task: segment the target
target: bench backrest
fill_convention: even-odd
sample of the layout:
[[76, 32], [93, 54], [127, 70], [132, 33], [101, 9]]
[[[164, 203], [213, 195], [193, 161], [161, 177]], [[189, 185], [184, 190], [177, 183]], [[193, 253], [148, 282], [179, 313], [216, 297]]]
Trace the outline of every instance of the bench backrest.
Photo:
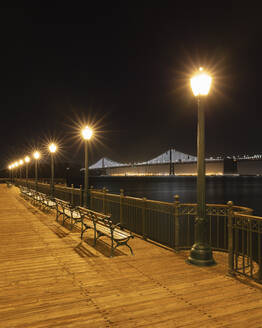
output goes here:
[[94, 222], [92, 223], [103, 222], [108, 222], [109, 225], [111, 225], [113, 224], [110, 218], [111, 218], [111, 215], [109, 214], [105, 214], [91, 210], [87, 208], [82, 207], [78, 207], [79, 210], [83, 218], [86, 218], [92, 221]]
[[56, 198], [54, 198], [54, 200], [58, 208], [61, 208], [59, 209], [64, 210], [66, 208], [71, 208], [71, 206], [69, 202]]

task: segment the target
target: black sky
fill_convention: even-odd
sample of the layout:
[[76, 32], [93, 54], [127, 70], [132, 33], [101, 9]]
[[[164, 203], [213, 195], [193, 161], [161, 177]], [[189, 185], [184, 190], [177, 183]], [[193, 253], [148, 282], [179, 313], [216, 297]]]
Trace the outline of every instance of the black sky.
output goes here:
[[97, 1], [82, 7], [77, 6], [44, 8], [1, 8], [2, 31], [1, 134], [1, 167], [22, 156], [35, 145], [42, 146], [52, 137], [60, 140], [65, 158], [81, 162], [83, 157], [80, 141], [76, 139], [78, 123], [86, 121], [96, 122], [97, 138], [92, 142], [91, 163], [103, 156], [120, 161], [131, 161], [148, 160], [172, 146], [185, 153], [196, 154], [196, 128], [197, 120], [195, 100], [189, 86], [189, 78], [196, 68], [203, 65], [211, 72], [214, 80], [206, 108], [206, 155], [222, 155], [262, 153], [261, 132], [262, 115], [258, 100], [261, 84], [259, 77], [261, 73], [261, 34], [258, 8], [240, 7], [239, 2], [190, 3], [191, 2], [162, 1]]

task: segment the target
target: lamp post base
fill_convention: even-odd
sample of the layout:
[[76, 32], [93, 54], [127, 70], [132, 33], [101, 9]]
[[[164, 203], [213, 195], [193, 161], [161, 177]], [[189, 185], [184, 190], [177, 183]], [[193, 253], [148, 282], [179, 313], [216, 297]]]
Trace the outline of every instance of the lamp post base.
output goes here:
[[212, 250], [209, 245], [197, 243], [193, 245], [190, 252], [190, 255], [186, 261], [188, 263], [199, 266], [211, 266], [216, 265], [216, 263], [213, 258], [212, 251]]

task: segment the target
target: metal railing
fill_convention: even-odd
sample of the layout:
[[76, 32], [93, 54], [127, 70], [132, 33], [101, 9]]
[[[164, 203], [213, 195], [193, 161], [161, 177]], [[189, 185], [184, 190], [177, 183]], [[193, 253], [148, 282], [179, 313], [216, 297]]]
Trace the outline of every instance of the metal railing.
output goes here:
[[[83, 190], [80, 186], [80, 188], [74, 188], [74, 186], [68, 187], [64, 185], [55, 185], [54, 188], [54, 192], [53, 196], [60, 199], [67, 201], [76, 206], [83, 206]], [[37, 191], [50, 195], [51, 195], [51, 191], [50, 184], [41, 182], [37, 182]], [[36, 188], [35, 182], [34, 180], [30, 180], [26, 181], [25, 179], [17, 179], [15, 183], [18, 185], [21, 185], [35, 190]]]
[[[197, 204], [185, 204], [181, 203], [178, 196], [174, 196], [174, 200], [172, 203], [125, 196], [123, 190], [120, 190], [120, 194], [115, 194], [109, 193], [107, 189], [97, 190], [90, 188], [90, 208], [96, 211], [111, 215], [113, 223], [120, 222], [122, 226], [139, 235], [146, 239], [152, 240], [167, 246], [177, 251], [184, 249], [190, 249], [194, 242], [195, 226], [194, 222], [197, 214]], [[253, 210], [246, 207], [234, 206], [232, 202], [227, 202], [229, 203], [224, 205], [216, 204], [206, 204], [207, 236], [207, 241], [214, 250], [228, 252], [228, 268], [230, 274], [242, 274], [252, 279], [262, 283], [262, 249], [262, 217], [258, 217], [252, 216]], [[73, 184], [71, 187], [59, 186], [55, 186], [54, 191], [54, 196], [63, 200], [70, 201], [74, 206], [83, 205], [83, 188], [73, 188]], [[46, 184], [38, 183], [38, 191], [50, 194], [50, 185]], [[29, 187], [34, 189], [35, 185], [31, 180]], [[19, 184], [25, 185], [25, 181], [20, 181]]]
[[[102, 191], [91, 191], [91, 208], [104, 213], [110, 213], [115, 223], [120, 222], [123, 226], [144, 237], [157, 241], [177, 250], [191, 248], [194, 241], [194, 222], [197, 212], [197, 208], [196, 204], [184, 204], [179, 202], [179, 196], [174, 196], [174, 202], [172, 203], [125, 196], [122, 190], [119, 195], [108, 193], [106, 189]], [[208, 222], [208, 241], [212, 248], [216, 250], [227, 251], [228, 247], [227, 237], [228, 213], [231, 208], [229, 205], [207, 204], [206, 209], [206, 218]], [[245, 207], [233, 206], [234, 210], [240, 213], [245, 213], [252, 214], [252, 210]]]
[[262, 217], [253, 216], [245, 213], [234, 212], [233, 206], [229, 211], [228, 222], [228, 263], [229, 273], [233, 275], [236, 273], [243, 275], [256, 281], [262, 283]]

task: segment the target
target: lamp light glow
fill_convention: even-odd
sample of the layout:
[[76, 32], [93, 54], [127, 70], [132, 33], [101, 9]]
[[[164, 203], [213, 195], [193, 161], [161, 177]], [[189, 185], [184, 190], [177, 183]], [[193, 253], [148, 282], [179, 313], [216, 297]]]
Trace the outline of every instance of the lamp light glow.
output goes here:
[[25, 160], [26, 163], [29, 163], [30, 161], [30, 159], [27, 155], [24, 160]]
[[199, 69], [200, 72], [193, 76], [190, 81], [191, 83], [191, 87], [194, 95], [197, 96], [204, 96], [208, 94], [211, 86], [212, 79], [208, 74], [203, 72], [203, 68], [201, 66]]
[[23, 165], [24, 163], [25, 162], [21, 159], [20, 161], [19, 159], [19, 165]]
[[55, 153], [57, 149], [57, 146], [53, 143], [52, 142], [49, 146], [49, 150], [51, 153]]
[[82, 135], [85, 140], [90, 140], [93, 134], [93, 133], [92, 129], [88, 126], [87, 126], [83, 129], [82, 130]]
[[36, 160], [40, 158], [40, 153], [37, 151], [35, 151], [33, 155]]

